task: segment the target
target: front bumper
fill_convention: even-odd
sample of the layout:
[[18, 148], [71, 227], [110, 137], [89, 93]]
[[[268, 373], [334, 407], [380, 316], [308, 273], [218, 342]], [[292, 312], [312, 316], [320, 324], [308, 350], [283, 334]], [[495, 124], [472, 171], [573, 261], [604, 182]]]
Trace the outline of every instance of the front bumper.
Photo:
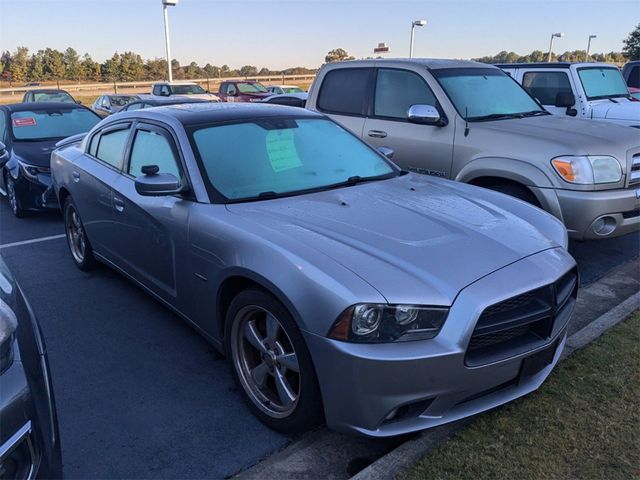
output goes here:
[[39, 173], [35, 179], [26, 178], [21, 173], [15, 181], [15, 185], [16, 193], [19, 199], [20, 205], [24, 210], [39, 210], [58, 209], [59, 205], [52, 183], [52, 179], [50, 173]]
[[[470, 366], [465, 359], [468, 346], [478, 320], [486, 308], [510, 298], [553, 283], [575, 267], [575, 262], [566, 251], [558, 248], [538, 253], [501, 269], [465, 288], [458, 296], [440, 333], [433, 340], [387, 344], [357, 344], [337, 341], [305, 332], [305, 337], [313, 358], [323, 398], [327, 423], [333, 429], [376, 437], [399, 435], [436, 426], [470, 416], [503, 404], [537, 389], [547, 377], [559, 359], [564, 346], [570, 312], [562, 318], [558, 317], [550, 338], [533, 349], [485, 364]], [[549, 364], [529, 375], [523, 371], [523, 360], [539, 353], [549, 356]], [[395, 411], [403, 414], [390, 419]]]
[[[595, 239], [610, 238], [624, 235], [628, 233], [640, 230], [640, 186], [636, 188], [596, 191], [555, 190], [563, 219], [570, 236], [576, 239]], [[605, 222], [603, 229], [598, 232], [598, 225]]]

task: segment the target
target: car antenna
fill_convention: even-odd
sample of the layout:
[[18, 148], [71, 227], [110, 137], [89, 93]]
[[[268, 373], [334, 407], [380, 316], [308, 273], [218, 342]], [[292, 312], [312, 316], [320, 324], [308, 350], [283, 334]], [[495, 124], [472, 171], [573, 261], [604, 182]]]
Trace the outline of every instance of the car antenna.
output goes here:
[[468, 136], [469, 132], [468, 115], [468, 108], [469, 107], [465, 106], [465, 126], [464, 135], [465, 137]]

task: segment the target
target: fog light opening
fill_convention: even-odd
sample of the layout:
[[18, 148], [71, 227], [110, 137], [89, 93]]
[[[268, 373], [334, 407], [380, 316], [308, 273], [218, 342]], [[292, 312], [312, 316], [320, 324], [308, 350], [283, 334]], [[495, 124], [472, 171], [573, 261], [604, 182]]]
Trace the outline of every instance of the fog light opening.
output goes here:
[[613, 217], [609, 216], [605, 216], [600, 218], [593, 222], [592, 227], [592, 231], [597, 235], [601, 236], [605, 236], [611, 234], [615, 230], [617, 222]]

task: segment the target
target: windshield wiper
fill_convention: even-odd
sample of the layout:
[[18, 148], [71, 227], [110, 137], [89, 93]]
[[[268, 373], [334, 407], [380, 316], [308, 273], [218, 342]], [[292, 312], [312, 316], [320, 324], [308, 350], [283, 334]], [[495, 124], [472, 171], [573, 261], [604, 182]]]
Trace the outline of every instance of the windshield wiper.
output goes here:
[[546, 111], [540, 110], [536, 110], [534, 111], [523, 112], [519, 114], [523, 117], [528, 117], [542, 115], [550, 115], [550, 113]]
[[481, 116], [471, 117], [467, 118], [468, 121], [481, 121], [499, 119], [518, 118], [522, 118], [522, 114], [518, 113], [494, 113], [490, 114]]

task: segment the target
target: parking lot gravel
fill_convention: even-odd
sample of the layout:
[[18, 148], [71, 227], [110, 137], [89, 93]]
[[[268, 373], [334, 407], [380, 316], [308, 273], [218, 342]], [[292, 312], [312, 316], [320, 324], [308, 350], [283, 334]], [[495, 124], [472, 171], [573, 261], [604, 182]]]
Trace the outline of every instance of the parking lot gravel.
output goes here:
[[[226, 362], [188, 325], [120, 275], [105, 267], [88, 274], [75, 269], [68, 252], [61, 217], [54, 213], [32, 215], [20, 221], [10, 214], [5, 198], [0, 198], [0, 252], [24, 290], [38, 316], [46, 339], [53, 378], [61, 430], [65, 476], [71, 478], [158, 477], [226, 477], [246, 468], [285, 446], [291, 440], [266, 428], [252, 416], [237, 393]], [[591, 283], [617, 267], [637, 258], [640, 250], [640, 233], [601, 242], [572, 243], [571, 250], [578, 262], [583, 285]], [[55, 238], [33, 243], [21, 243], [46, 237]]]

